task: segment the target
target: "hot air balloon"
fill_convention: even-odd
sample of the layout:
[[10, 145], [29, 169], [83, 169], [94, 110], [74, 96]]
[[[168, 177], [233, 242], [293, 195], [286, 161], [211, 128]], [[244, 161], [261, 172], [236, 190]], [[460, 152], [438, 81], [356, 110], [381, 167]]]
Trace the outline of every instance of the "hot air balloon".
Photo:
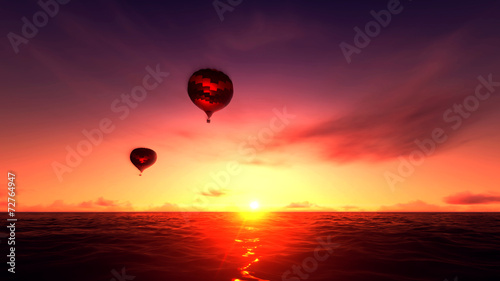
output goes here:
[[157, 155], [156, 152], [150, 149], [146, 148], [137, 148], [132, 151], [130, 155], [130, 159], [132, 163], [136, 168], [140, 170], [141, 174], [139, 175], [141, 176], [143, 171], [155, 163], [157, 159]]
[[207, 114], [207, 123], [210, 123], [210, 118], [214, 112], [222, 109], [228, 105], [232, 98], [233, 94], [233, 86], [232, 82], [228, 76], [222, 72], [214, 69], [202, 69], [195, 72], [190, 78], [188, 84], [188, 93], [193, 103]]

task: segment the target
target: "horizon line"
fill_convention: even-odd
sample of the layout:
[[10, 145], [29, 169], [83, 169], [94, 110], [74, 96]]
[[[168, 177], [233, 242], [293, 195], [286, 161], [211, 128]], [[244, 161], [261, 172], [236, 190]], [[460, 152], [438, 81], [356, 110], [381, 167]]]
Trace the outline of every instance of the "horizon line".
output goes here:
[[[500, 211], [27, 211], [29, 212], [21, 211], [16, 211], [16, 215], [18, 213], [500, 213]], [[7, 214], [9, 212], [3, 212]]]

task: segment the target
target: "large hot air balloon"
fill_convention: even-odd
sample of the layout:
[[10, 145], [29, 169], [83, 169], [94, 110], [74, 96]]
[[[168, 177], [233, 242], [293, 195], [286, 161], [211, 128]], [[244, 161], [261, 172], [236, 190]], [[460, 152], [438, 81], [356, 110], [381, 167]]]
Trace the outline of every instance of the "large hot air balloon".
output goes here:
[[156, 152], [150, 149], [146, 148], [137, 148], [132, 151], [130, 155], [130, 159], [134, 166], [138, 168], [141, 172], [140, 176], [144, 170], [145, 169], [149, 167], [155, 163], [157, 159], [157, 155]]
[[233, 94], [233, 86], [232, 82], [228, 76], [222, 72], [214, 69], [202, 69], [195, 72], [190, 78], [188, 84], [188, 93], [193, 103], [207, 114], [207, 123], [210, 123], [210, 118], [214, 112], [222, 109], [228, 105], [232, 98]]

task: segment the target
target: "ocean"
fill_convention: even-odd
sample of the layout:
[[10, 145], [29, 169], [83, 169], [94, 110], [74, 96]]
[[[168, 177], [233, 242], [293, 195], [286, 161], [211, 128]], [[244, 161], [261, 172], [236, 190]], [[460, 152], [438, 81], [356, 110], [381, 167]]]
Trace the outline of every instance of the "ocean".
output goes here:
[[[350, 281], [413, 281], [434, 280], [439, 281], [500, 280], [500, 213], [251, 213], [247, 214], [233, 213], [17, 213], [15, 244], [15, 273], [7, 272], [8, 265], [3, 270], [8, 279], [1, 280], [52, 281], [126, 281], [202, 280], [227, 281], [259, 280], [280, 281], [321, 281], [325, 280]], [[7, 261], [8, 249], [5, 233], [0, 239], [3, 260]]]

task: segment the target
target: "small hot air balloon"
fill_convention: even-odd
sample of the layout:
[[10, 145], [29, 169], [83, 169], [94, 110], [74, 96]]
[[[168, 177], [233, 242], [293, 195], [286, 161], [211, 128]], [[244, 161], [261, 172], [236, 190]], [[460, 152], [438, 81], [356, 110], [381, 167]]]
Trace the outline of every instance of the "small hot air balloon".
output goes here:
[[214, 112], [222, 109], [230, 103], [233, 95], [233, 86], [232, 82], [228, 76], [222, 72], [214, 69], [202, 69], [195, 72], [190, 78], [188, 84], [188, 93], [193, 103], [207, 114], [207, 123], [210, 123], [210, 118]]
[[133, 165], [139, 169], [141, 173], [140, 176], [141, 176], [143, 171], [155, 163], [157, 159], [157, 155], [156, 152], [150, 149], [146, 148], [137, 148], [132, 151], [130, 155], [130, 159]]

